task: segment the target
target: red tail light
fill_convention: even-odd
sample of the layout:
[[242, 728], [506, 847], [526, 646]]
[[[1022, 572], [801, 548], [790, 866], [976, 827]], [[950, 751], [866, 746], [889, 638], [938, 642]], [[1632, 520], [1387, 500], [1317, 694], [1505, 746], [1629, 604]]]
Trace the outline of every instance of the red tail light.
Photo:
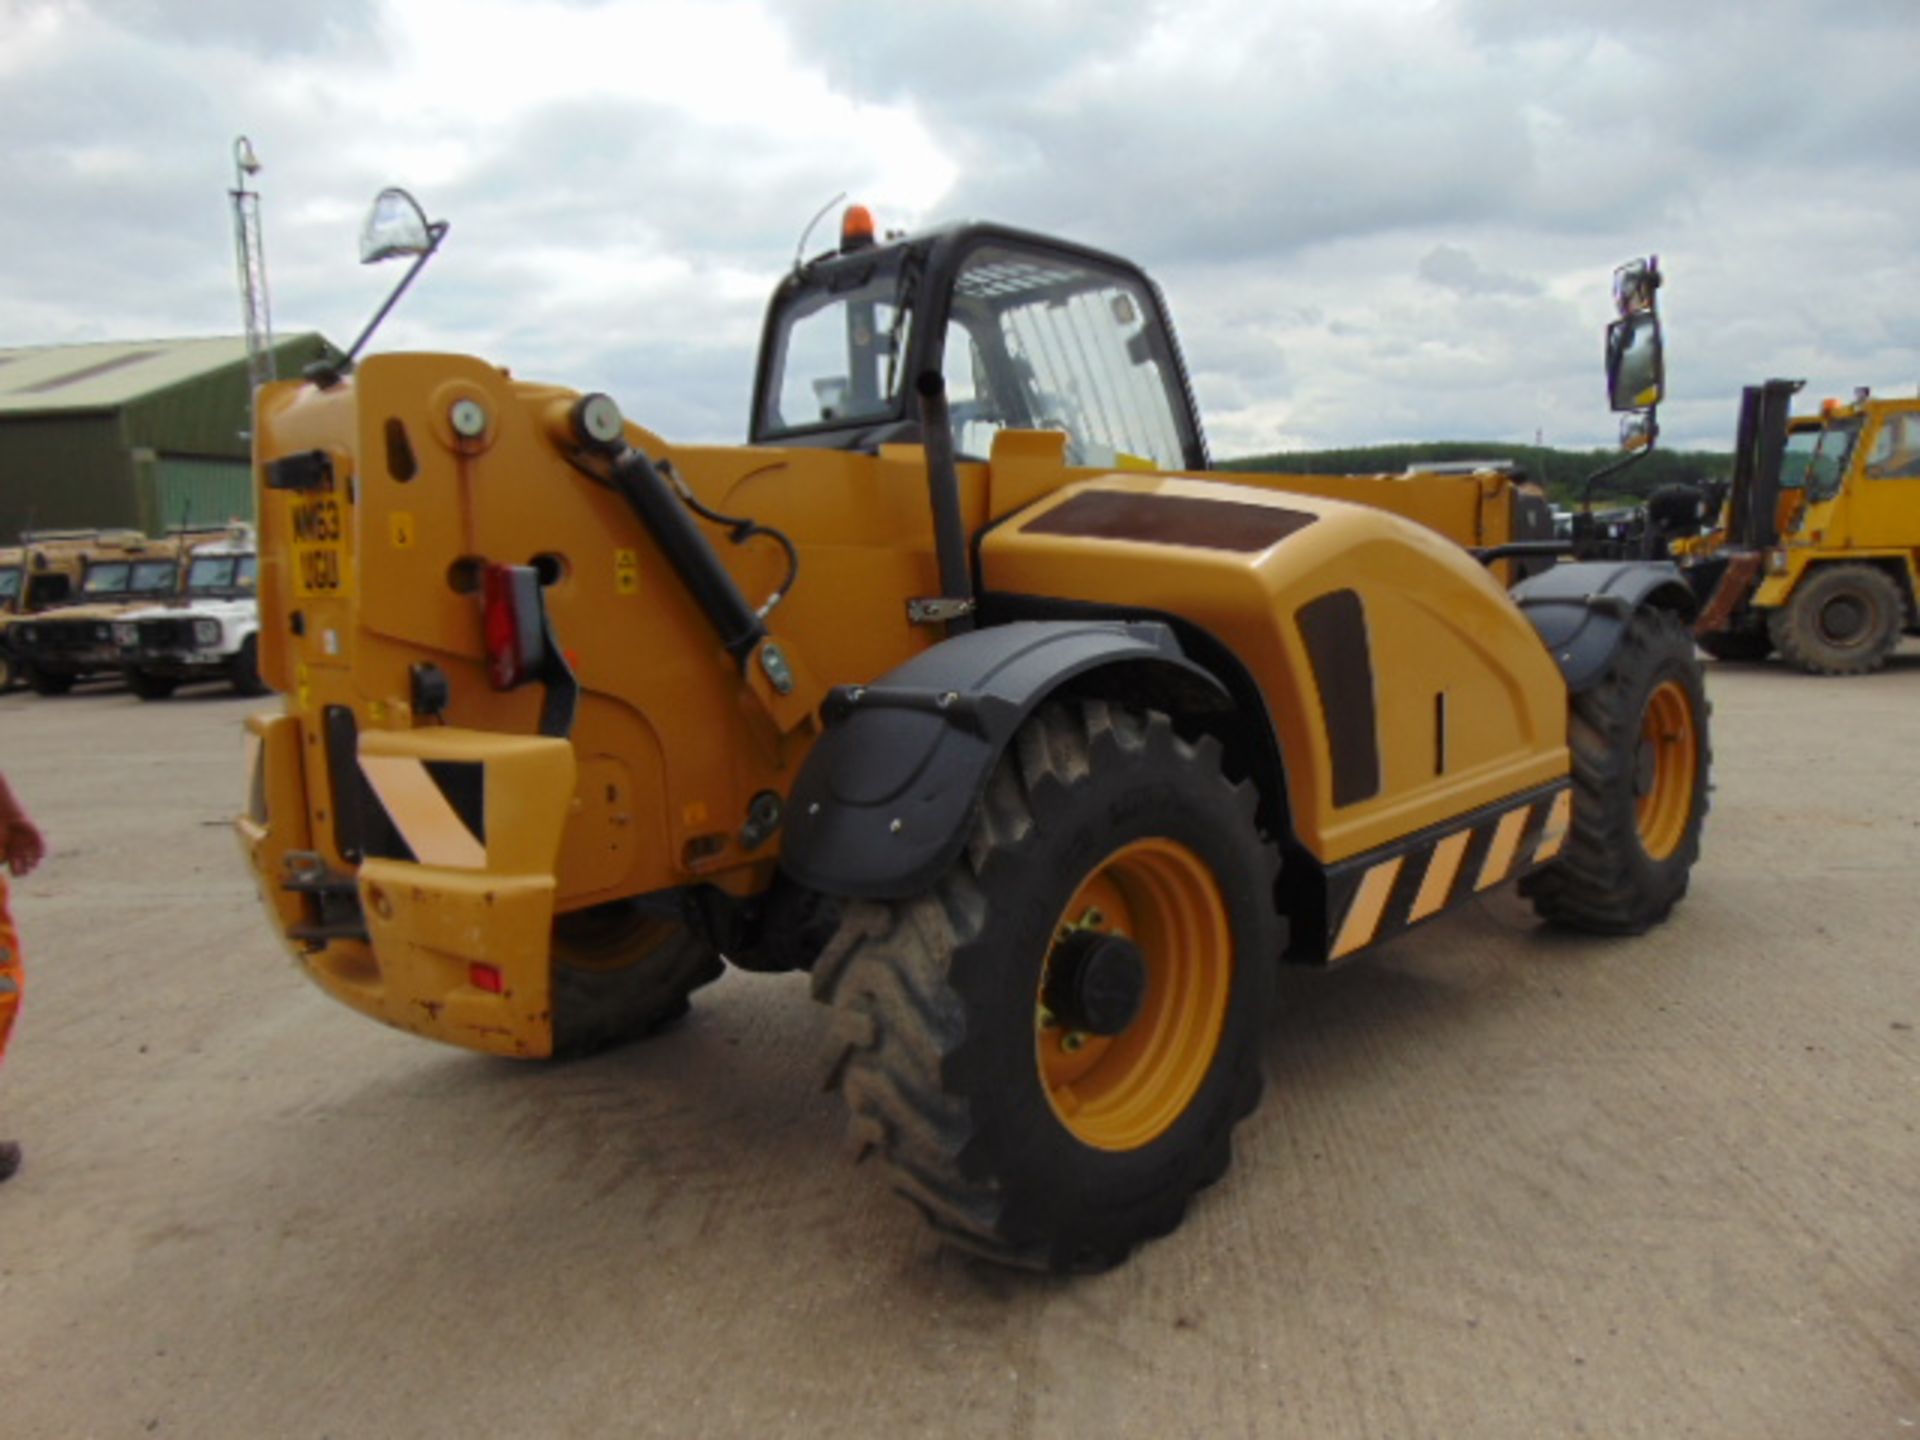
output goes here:
[[487, 993], [498, 994], [504, 993], [504, 981], [502, 973], [496, 966], [482, 962], [470, 962], [469, 973], [469, 981], [472, 986]]
[[544, 663], [542, 604], [538, 574], [532, 567], [488, 565], [483, 576], [483, 629], [490, 681], [497, 690], [509, 690], [537, 677]]

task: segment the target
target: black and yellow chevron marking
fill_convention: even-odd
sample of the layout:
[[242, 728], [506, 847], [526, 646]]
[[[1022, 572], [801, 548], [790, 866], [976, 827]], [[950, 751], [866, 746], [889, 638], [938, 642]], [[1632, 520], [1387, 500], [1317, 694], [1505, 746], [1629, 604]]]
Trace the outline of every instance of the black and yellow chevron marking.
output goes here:
[[1466, 899], [1551, 860], [1563, 846], [1571, 813], [1571, 791], [1566, 782], [1515, 797], [1328, 869], [1327, 875], [1323, 959], [1337, 961], [1390, 937]]

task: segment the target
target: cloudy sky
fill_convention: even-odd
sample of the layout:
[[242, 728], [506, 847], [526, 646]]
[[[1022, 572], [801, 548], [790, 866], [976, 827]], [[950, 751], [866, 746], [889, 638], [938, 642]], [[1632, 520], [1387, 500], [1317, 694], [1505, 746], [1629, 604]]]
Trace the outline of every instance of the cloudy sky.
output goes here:
[[1920, 383], [1920, 0], [1855, 0], [1844, 6], [1775, 0], [1322, 0], [893, 0], [339, 0], [297, 5], [240, 0], [0, 0], [0, 345], [238, 332], [241, 326], [228, 200], [235, 135], [257, 146], [275, 327], [350, 339], [398, 271], [355, 264], [359, 215], [382, 184], [406, 184], [453, 232], [376, 346], [474, 351], [526, 375], [611, 391], [633, 416], [678, 440], [742, 436], [760, 308], [811, 214], [844, 190], [893, 228], [970, 215], [1056, 232], [1139, 259], [1168, 291], [1216, 455], [1427, 437], [1609, 444], [1598, 358], [1612, 264], [1653, 249], [1667, 272], [1671, 443], [1727, 448], [1739, 384], [1775, 373], [1810, 379], [1815, 394]]

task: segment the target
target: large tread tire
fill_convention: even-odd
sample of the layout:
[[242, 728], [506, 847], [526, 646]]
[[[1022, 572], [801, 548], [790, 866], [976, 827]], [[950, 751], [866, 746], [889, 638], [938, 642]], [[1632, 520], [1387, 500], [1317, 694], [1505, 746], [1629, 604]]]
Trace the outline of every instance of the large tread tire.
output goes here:
[[[1572, 700], [1569, 726], [1573, 787], [1569, 833], [1558, 858], [1520, 883], [1541, 918], [1573, 930], [1610, 935], [1636, 935], [1663, 921], [1687, 890], [1709, 802], [1711, 751], [1703, 671], [1687, 627], [1671, 612], [1645, 608], [1634, 615], [1604, 677]], [[1691, 772], [1680, 781], [1686, 807], [1672, 841], [1650, 854], [1639, 811], [1643, 787], [1650, 779], [1642, 732], [1657, 692], [1670, 704], [1684, 703], [1690, 724], [1684, 750], [1691, 755]]]
[[266, 685], [261, 676], [258, 665], [258, 649], [257, 634], [245, 638], [231, 663], [231, 685], [236, 694], [246, 697], [257, 697], [270, 693], [270, 687]]
[[555, 1059], [577, 1058], [645, 1037], [687, 1014], [692, 992], [720, 977], [725, 965], [716, 951], [684, 923], [660, 917], [631, 902], [615, 902], [556, 918], [553, 937], [553, 1055]]
[[127, 669], [124, 673], [124, 679], [127, 689], [143, 701], [155, 701], [168, 698], [174, 693], [179, 682], [174, 678], [155, 675], [135, 669]]
[[1784, 659], [1813, 674], [1836, 676], [1860, 675], [1880, 669], [1898, 642], [1906, 622], [1906, 606], [1898, 586], [1886, 572], [1871, 565], [1845, 564], [1820, 567], [1804, 578], [1787, 604], [1769, 613], [1769, 637]]
[[1695, 637], [1695, 643], [1710, 657], [1723, 662], [1757, 662], [1765, 660], [1773, 651], [1773, 641], [1764, 627], [1725, 630]]
[[[813, 993], [835, 1008], [840, 1055], [835, 1073], [850, 1108], [849, 1138], [861, 1157], [879, 1152], [896, 1187], [948, 1242], [1001, 1263], [1048, 1271], [1097, 1271], [1121, 1262], [1138, 1243], [1174, 1230], [1194, 1195], [1229, 1167], [1232, 1128], [1256, 1106], [1262, 1083], [1260, 1053], [1285, 933], [1273, 906], [1279, 851], [1257, 828], [1254, 788], [1224, 775], [1217, 743], [1179, 737], [1166, 715], [1089, 703], [1046, 706], [1024, 725], [996, 767], [961, 855], [929, 892], [900, 902], [850, 902], [838, 931], [813, 970]], [[1230, 979], [1215, 1048], [1195, 1065], [1193, 1089], [1163, 1129], [1129, 1148], [1096, 1147], [1068, 1128], [1043, 1081], [1041, 1049], [1057, 1032], [1036, 1028], [1040, 985], [1063, 913], [1083, 881], [1138, 840], [1169, 840], [1186, 852], [1218, 898], [1229, 943], [1210, 973]]]

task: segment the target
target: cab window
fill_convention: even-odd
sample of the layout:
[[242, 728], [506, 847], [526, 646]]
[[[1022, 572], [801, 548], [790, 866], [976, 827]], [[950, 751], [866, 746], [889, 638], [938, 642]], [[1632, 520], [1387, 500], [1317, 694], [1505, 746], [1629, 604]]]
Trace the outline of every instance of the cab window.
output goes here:
[[1885, 417], [1877, 430], [1866, 459], [1865, 470], [1869, 477], [1883, 479], [1905, 479], [1920, 478], [1920, 413], [1895, 413]]
[[1804, 483], [1809, 501], [1816, 503], [1832, 499], [1838, 492], [1851, 462], [1853, 451], [1861, 430], [1861, 420], [1853, 418], [1833, 422], [1824, 427], [1806, 469]]
[[761, 420], [766, 432], [783, 434], [884, 418], [896, 410], [901, 386], [906, 327], [911, 313], [898, 264], [874, 264], [834, 276], [825, 288], [799, 296], [782, 316], [773, 357], [772, 379]]
[[1171, 351], [1148, 295], [1136, 279], [1081, 262], [988, 245], [966, 259], [955, 282], [942, 358], [957, 447], [964, 456], [984, 456], [995, 431], [1004, 427], [1062, 430], [1068, 435], [1067, 463], [1081, 466], [1180, 468], [1185, 456], [1170, 383]]

